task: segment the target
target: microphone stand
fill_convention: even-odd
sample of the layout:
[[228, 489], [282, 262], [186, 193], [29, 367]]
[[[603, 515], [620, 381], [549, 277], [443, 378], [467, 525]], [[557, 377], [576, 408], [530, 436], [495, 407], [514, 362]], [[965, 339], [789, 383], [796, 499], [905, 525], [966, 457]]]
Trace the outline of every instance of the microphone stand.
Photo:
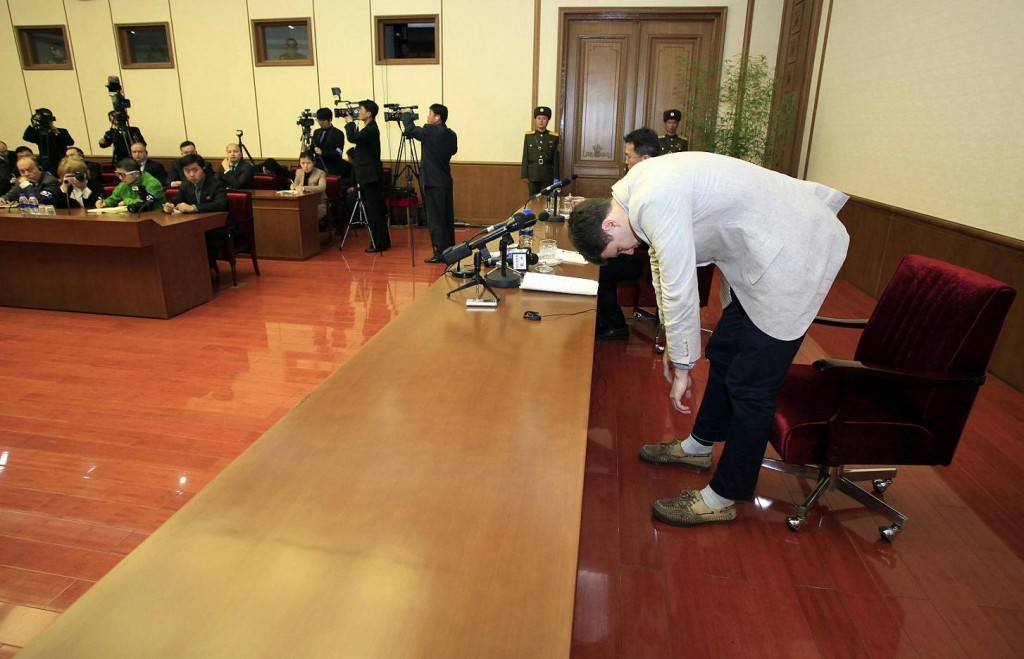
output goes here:
[[500, 239], [500, 268], [496, 268], [486, 275], [485, 279], [493, 286], [499, 288], [518, 288], [521, 283], [521, 276], [517, 271], [513, 270], [509, 271], [507, 267], [507, 248], [512, 242], [511, 236], [507, 234]]
[[[492, 288], [484, 277], [480, 275], [482, 260], [482, 255], [478, 249], [473, 256], [473, 275], [471, 279], [465, 283], [447, 293], [448, 299], [455, 293], [473, 286], [482, 286], [485, 290], [491, 294], [496, 302], [500, 302], [500, 298]], [[504, 244], [503, 246], [503, 254], [504, 252]]]

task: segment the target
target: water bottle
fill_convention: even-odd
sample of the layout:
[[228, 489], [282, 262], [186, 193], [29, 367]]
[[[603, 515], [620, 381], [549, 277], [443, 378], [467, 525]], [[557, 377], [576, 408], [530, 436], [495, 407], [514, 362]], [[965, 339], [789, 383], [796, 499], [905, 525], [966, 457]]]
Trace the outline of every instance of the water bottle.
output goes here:
[[[522, 228], [519, 233], [519, 248], [532, 249], [532, 246], [534, 234], [534, 227], [532, 225], [527, 227]], [[529, 209], [525, 209], [521, 212], [529, 218], [532, 217], [532, 213]]]
[[19, 208], [22, 212], [26, 212], [28, 208], [29, 204], [27, 195], [22, 191], [19, 196], [18, 203]]
[[29, 214], [39, 214], [39, 204], [38, 200], [36, 196], [32, 191], [28, 195], [28, 204]]
[[[546, 203], [546, 210], [549, 214], [549, 216], [553, 217], [557, 215], [558, 207], [557, 209], [558, 188], [556, 188], [548, 197]], [[556, 186], [560, 183], [560, 179], [556, 178], [553, 181], [553, 185]]]

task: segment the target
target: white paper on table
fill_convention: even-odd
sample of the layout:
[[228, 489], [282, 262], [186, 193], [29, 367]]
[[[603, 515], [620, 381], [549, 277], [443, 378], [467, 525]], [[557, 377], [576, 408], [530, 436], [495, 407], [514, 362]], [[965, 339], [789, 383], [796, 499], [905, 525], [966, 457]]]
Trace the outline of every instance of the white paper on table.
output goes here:
[[580, 295], [597, 295], [598, 282], [594, 280], [568, 276], [527, 272], [524, 276], [520, 285], [521, 289]]
[[557, 251], [557, 257], [563, 264], [584, 265], [588, 262], [576, 251], [563, 249], [559, 248]]

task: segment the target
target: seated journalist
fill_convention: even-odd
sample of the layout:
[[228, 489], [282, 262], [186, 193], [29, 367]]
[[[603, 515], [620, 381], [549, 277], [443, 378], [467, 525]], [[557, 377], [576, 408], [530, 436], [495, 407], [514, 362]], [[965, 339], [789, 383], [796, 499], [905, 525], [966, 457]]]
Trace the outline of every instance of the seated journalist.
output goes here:
[[151, 175], [140, 171], [140, 165], [132, 158], [126, 158], [117, 163], [115, 173], [120, 182], [109, 196], [96, 202], [96, 208], [140, 205], [143, 210], [158, 210], [166, 200], [164, 186]]
[[[227, 188], [220, 179], [207, 173], [208, 165], [198, 154], [189, 154], [179, 160], [184, 178], [176, 202], [165, 202], [162, 209], [168, 213], [195, 213], [224, 212], [228, 210]], [[209, 265], [215, 278], [217, 273], [216, 257], [220, 249], [227, 241], [228, 231], [226, 227], [219, 227], [206, 232], [206, 243]]]
[[42, 170], [34, 157], [23, 157], [17, 161], [17, 168], [19, 176], [12, 188], [2, 197], [5, 206], [17, 204], [20, 196], [34, 194], [40, 205], [53, 205], [59, 192], [59, 179]]
[[78, 208], [87, 209], [94, 208], [99, 199], [102, 188], [94, 188], [88, 177], [89, 173], [85, 161], [77, 157], [65, 157], [58, 166], [57, 171], [60, 182], [60, 193], [56, 197], [54, 205], [60, 208]]

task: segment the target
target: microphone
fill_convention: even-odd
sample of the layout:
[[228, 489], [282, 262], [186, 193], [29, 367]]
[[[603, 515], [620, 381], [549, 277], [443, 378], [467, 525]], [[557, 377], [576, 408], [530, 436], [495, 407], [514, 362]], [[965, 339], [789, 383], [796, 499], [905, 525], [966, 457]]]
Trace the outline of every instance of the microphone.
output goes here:
[[568, 186], [578, 177], [574, 174], [568, 179], [551, 184], [539, 192], [537, 196], [542, 196], [550, 194], [556, 190], [558, 190]]
[[475, 250], [485, 247], [487, 243], [511, 233], [534, 225], [538, 221], [546, 221], [550, 215], [546, 212], [542, 212], [538, 217], [528, 212], [517, 212], [509, 219], [501, 223], [488, 227], [471, 240], [446, 248], [441, 256], [446, 265], [451, 265], [469, 256]]

